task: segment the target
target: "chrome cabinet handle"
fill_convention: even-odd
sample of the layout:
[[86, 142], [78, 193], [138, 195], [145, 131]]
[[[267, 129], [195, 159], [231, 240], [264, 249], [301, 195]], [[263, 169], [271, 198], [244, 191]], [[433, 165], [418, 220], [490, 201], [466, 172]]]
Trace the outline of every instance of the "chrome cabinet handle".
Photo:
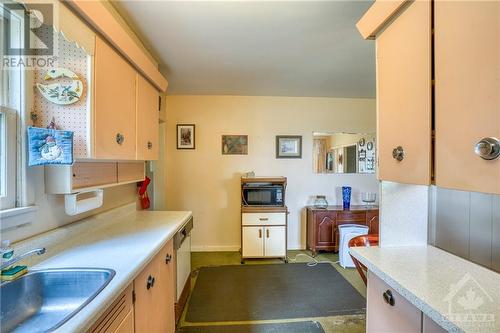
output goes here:
[[153, 143], [150, 141], [148, 141], [147, 143], [147, 147], [150, 151], [153, 147]]
[[500, 155], [500, 142], [497, 138], [491, 137], [486, 137], [477, 142], [474, 148], [474, 153], [483, 159], [488, 160], [492, 160], [498, 158]]
[[397, 160], [398, 161], [402, 161], [404, 159], [405, 155], [405, 154], [404, 150], [402, 146], [397, 146], [399, 147], [394, 148], [392, 154], [393, 158]]
[[153, 287], [155, 282], [155, 278], [150, 275], [147, 280], [147, 284], [146, 286], [148, 290]]
[[116, 141], [119, 145], [123, 144], [124, 140], [124, 135], [120, 133], [117, 133], [116, 136]]
[[391, 291], [389, 290], [388, 290], [383, 293], [383, 295], [384, 301], [388, 304], [392, 306], [396, 305], [395, 304], [395, 301]]
[[172, 259], [172, 255], [171, 254], [167, 254], [165, 259], [165, 263], [168, 264], [169, 264]]

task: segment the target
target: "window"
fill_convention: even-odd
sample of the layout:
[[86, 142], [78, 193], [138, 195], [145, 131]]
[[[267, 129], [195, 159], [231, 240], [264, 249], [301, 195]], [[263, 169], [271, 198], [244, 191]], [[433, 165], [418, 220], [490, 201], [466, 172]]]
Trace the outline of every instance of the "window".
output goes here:
[[[18, 182], [20, 178], [19, 165], [19, 150], [20, 126], [19, 117], [22, 107], [23, 97], [22, 80], [23, 71], [20, 67], [12, 68], [8, 68], [4, 67], [3, 61], [0, 61], [0, 210], [10, 209], [16, 207], [18, 200]], [[21, 45], [22, 40], [21, 25], [23, 19], [12, 14], [10, 23], [11, 29], [10, 38], [12, 45]], [[0, 56], [4, 57], [6, 43], [4, 34], [0, 33]], [[4, 9], [0, 2], [0, 26], [2, 30], [7, 19], [4, 15]]]
[[4, 107], [0, 107], [0, 209], [6, 209], [16, 207], [17, 167], [17, 111]]

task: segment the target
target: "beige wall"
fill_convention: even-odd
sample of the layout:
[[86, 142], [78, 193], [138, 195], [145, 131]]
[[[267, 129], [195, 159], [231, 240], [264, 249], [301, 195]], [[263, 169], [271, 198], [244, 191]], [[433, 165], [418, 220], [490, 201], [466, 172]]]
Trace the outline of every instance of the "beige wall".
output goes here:
[[[378, 182], [373, 174], [351, 175], [313, 174], [312, 162], [313, 132], [352, 132], [375, 133], [375, 101], [371, 99], [345, 99], [323, 98], [217, 96], [168, 96], [167, 101], [167, 135], [166, 139], [167, 173], [167, 208], [173, 210], [192, 210], [194, 214], [193, 250], [237, 250], [240, 246], [240, 178], [243, 172], [254, 171], [260, 176], [278, 175], [288, 177], [287, 202], [290, 211], [288, 240], [290, 249], [305, 247], [305, 223], [304, 206], [313, 202], [313, 195], [326, 194], [330, 203], [341, 203], [340, 186], [347, 185], [353, 186], [353, 203], [360, 202], [359, 191], [378, 192]], [[303, 159], [275, 159], [275, 135], [303, 135]], [[245, 156], [222, 156], [221, 151], [221, 134], [245, 134], [249, 136], [249, 154]], [[176, 126], [180, 123], [196, 123], [196, 150], [176, 150]]]

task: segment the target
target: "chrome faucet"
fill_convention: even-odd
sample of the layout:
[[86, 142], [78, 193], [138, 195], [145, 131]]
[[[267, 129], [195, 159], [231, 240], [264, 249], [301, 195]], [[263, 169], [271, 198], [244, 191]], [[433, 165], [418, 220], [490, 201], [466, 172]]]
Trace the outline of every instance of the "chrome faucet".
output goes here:
[[37, 248], [20, 255], [9, 260], [1, 263], [0, 268], [0, 270], [3, 270], [24, 259], [33, 255], [43, 255], [46, 251], [47, 250], [43, 247], [44, 248]]

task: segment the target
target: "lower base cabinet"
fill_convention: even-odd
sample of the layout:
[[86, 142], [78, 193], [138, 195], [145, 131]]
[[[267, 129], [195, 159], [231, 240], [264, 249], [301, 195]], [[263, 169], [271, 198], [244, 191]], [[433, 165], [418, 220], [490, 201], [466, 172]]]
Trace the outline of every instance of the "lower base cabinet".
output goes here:
[[242, 228], [242, 254], [244, 258], [276, 257], [286, 257], [286, 226], [268, 226], [264, 227], [246, 226]]
[[173, 242], [171, 239], [148, 264], [129, 286], [107, 310], [104, 314], [91, 328], [87, 333], [175, 333], [175, 315], [174, 311], [175, 297], [175, 289], [173, 251]]
[[367, 299], [366, 332], [369, 333], [429, 333], [444, 333], [446, 331], [424, 314], [416, 307], [393, 289], [377, 276], [370, 271], [368, 274]]
[[133, 284], [130, 284], [122, 294], [108, 308], [105, 312], [87, 332], [88, 333], [134, 333], [134, 315], [133, 292], [134, 294]]
[[248, 258], [281, 258], [286, 259], [286, 241], [287, 227], [287, 212], [285, 206], [282, 211], [276, 212], [271, 212], [264, 210], [260, 212], [256, 211], [250, 213], [246, 212], [242, 212], [242, 228], [241, 233], [242, 247], [241, 252], [242, 256], [242, 260]]

